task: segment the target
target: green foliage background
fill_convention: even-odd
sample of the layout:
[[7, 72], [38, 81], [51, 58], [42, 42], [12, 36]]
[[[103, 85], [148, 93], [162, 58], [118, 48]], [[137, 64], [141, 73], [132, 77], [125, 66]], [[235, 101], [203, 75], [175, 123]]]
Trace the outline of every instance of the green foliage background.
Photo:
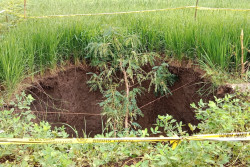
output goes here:
[[[0, 162], [5, 166], [40, 166], [88, 166], [109, 166], [112, 164], [122, 165], [125, 161], [122, 160], [134, 159], [137, 163], [131, 166], [226, 166], [246, 166], [250, 165], [249, 156], [250, 147], [249, 142], [231, 142], [209, 141], [184, 141], [173, 150], [168, 143], [122, 143], [90, 144], [82, 144], [34, 145], [0, 145]], [[205, 103], [201, 100], [198, 105], [192, 104], [195, 109], [197, 119], [201, 121], [197, 126], [189, 125], [192, 130], [199, 129], [199, 134], [214, 133], [245, 132], [249, 131], [250, 103], [245, 96], [240, 95], [228, 95], [224, 98]], [[30, 121], [36, 117], [29, 110], [28, 104], [33, 100], [31, 96], [18, 96], [18, 103], [14, 104], [24, 111], [16, 114], [14, 109], [1, 111], [0, 118], [0, 131], [1, 129], [0, 137], [13, 137], [52, 138], [63, 138], [68, 137], [63, 127], [52, 129], [50, 124], [46, 122], [34, 123]], [[169, 115], [164, 116], [159, 116], [156, 127], [150, 130], [156, 134], [160, 133], [159, 128], [163, 128], [163, 132], [168, 136], [178, 135], [185, 136], [190, 135], [181, 129], [182, 123], [175, 120]], [[149, 135], [148, 129], [143, 130], [132, 131], [128, 134], [118, 133], [119, 137], [127, 136], [132, 137], [145, 137]], [[97, 135], [95, 137], [111, 137], [113, 132], [109, 133]]]
[[[196, 22], [194, 18], [194, 9], [190, 9], [145, 13], [119, 15], [99, 16], [77, 17], [51, 18], [47, 19], [31, 19], [25, 20], [20, 23], [16, 23], [15, 13], [22, 14], [20, 5], [9, 7], [7, 1], [0, 1], [4, 4], [2, 8], [9, 8], [12, 12], [7, 15], [12, 22], [6, 23], [4, 14], [0, 15], [2, 22], [0, 44], [0, 79], [1, 83], [8, 91], [12, 90], [28, 75], [33, 75], [48, 68], [54, 68], [58, 65], [63, 65], [65, 60], [72, 60], [76, 61], [84, 59], [87, 53], [83, 50], [92, 42], [97, 42], [104, 30], [108, 27], [119, 27], [121, 33], [125, 36], [138, 35], [142, 44], [147, 52], [153, 52], [164, 53], [165, 56], [172, 57], [179, 59], [186, 57], [195, 61], [199, 60], [206, 61], [208, 56], [210, 62], [220, 69], [229, 72], [238, 72], [239, 68], [241, 51], [240, 46], [240, 33], [242, 28], [245, 34], [244, 39], [244, 47], [249, 50], [249, 30], [250, 32], [249, 12], [217, 11], [198, 11], [198, 17]], [[165, 1], [161, 0], [96, 0], [92, 1], [88, 0], [74, 0], [70, 1], [64, 0], [27, 0], [27, 10], [28, 16], [35, 16], [59, 14], [90, 13], [113, 12], [138, 10], [164, 8], [195, 5], [196, 0], [169, 0]], [[248, 0], [203, 0], [198, 3], [202, 6], [224, 8], [250, 8]], [[247, 56], [247, 50], [245, 50], [245, 54], [244, 62], [250, 59]], [[18, 5], [20, 0], [16, 0]]]

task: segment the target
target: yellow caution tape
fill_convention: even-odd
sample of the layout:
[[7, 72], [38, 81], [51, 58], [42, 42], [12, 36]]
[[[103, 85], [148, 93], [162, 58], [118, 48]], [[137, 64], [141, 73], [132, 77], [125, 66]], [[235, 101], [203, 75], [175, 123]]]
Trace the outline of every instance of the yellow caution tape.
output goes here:
[[[85, 16], [95, 16], [108, 15], [112, 15], [129, 14], [137, 13], [154, 12], [162, 11], [175, 10], [186, 9], [190, 8], [194, 8], [198, 10], [213, 10], [230, 11], [243, 11], [245, 12], [250, 11], [250, 9], [242, 9], [224, 8], [215, 8], [205, 7], [187, 6], [183, 6], [185, 7], [169, 8], [162, 9], [144, 10], [135, 11], [121, 12], [106, 13], [102, 13], [84, 14], [78, 14], [60, 15], [56, 15], [38, 16], [31, 16], [26, 18], [39, 19], [45, 18], [62, 17], [68, 17]], [[19, 15], [19, 17], [24, 17], [23, 15]]]
[[[250, 11], [250, 9], [242, 9], [224, 8], [217, 8], [203, 7], [189, 6], [185, 6], [183, 7], [169, 8], [161, 9], [143, 10], [136, 11], [120, 12], [106, 13], [102, 13], [84, 14], [78, 14], [60, 15], [56, 15], [38, 16], [31, 16], [26, 18], [37, 19], [47, 18], [60, 17], [68, 17], [85, 16], [95, 16], [108, 15], [112, 15], [129, 14], [137, 13], [154, 12], [162, 11], [175, 10], [186, 9], [190, 8], [194, 8], [198, 10], [212, 10], [229, 11], [241, 11], [245, 12]], [[20, 15], [12, 13], [13, 14], [19, 17], [24, 18], [24, 15]], [[4, 9], [6, 10], [0, 11], [0, 13], [6, 12], [10, 12], [11, 11]]]
[[170, 142], [170, 146], [171, 146], [173, 150], [181, 143], [181, 140], [170, 140], [172, 141], [168, 141]]
[[[67, 17], [84, 16], [93, 16], [108, 15], [112, 15], [129, 14], [138, 13], [153, 12], [162, 11], [173, 10], [177, 10], [190, 8], [194, 8], [196, 6], [183, 6], [185, 7], [170, 8], [160, 9], [144, 10], [135, 11], [121, 12], [105, 13], [101, 13], [85, 14], [78, 14], [62, 15], [56, 15], [40, 16], [32, 16], [27, 18], [40, 18], [38, 19], [43, 18], [60, 17]], [[23, 17], [22, 15], [21, 17]]]
[[0, 11], [0, 15], [2, 13], [6, 13], [17, 17], [24, 18], [24, 16], [13, 12], [13, 11], [7, 9], [3, 9], [5, 10]]
[[42, 139], [22, 138], [0, 138], [0, 144], [77, 144], [96, 143], [106, 143], [125, 142], [160, 142], [171, 141], [180, 140], [180, 138], [178, 137], [149, 137], [145, 138], [131, 137], [133, 138], [130, 137], [126, 138], [60, 138]]
[[0, 14], [5, 12], [5, 10], [2, 10], [1, 12], [0, 10]]
[[185, 138], [188, 140], [196, 140], [203, 141], [201, 140], [216, 141], [249, 141], [250, 139], [250, 132], [242, 132], [240, 133], [228, 133], [216, 134], [212, 134], [198, 135], [192, 136]]
[[246, 11], [244, 12], [249, 11], [250, 11], [250, 9], [240, 9], [226, 8], [217, 8], [203, 7], [195, 7], [199, 10], [213, 10], [228, 11]]
[[204, 140], [209, 141], [250, 141], [250, 132], [242, 132], [240, 133], [234, 133], [214, 134], [198, 135], [186, 137], [146, 137], [142, 138], [136, 137], [114, 138], [52, 138], [46, 139], [24, 138], [0, 138], [0, 145], [21, 144], [78, 144], [97, 143], [107, 143], [128, 142], [170, 142], [171, 145], [174, 150], [181, 142], [181, 141], [185, 140], [204, 141]]

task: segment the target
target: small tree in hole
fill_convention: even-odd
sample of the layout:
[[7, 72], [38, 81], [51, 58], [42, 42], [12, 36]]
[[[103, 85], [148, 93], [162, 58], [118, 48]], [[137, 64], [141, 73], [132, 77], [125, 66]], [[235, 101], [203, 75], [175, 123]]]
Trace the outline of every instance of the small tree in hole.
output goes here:
[[[87, 58], [90, 59], [91, 65], [96, 66], [99, 72], [93, 73], [89, 73], [92, 75], [88, 83], [91, 87], [91, 90], [99, 89], [104, 94], [105, 100], [100, 104], [103, 108], [103, 112], [107, 117], [107, 123], [112, 129], [120, 131], [124, 128], [127, 130], [132, 126], [130, 125], [140, 126], [133, 121], [138, 115], [142, 115], [141, 110], [137, 107], [136, 97], [142, 94], [146, 89], [142, 87], [142, 82], [148, 80], [150, 81], [149, 91], [152, 86], [155, 86], [155, 92], [161, 93], [166, 95], [170, 93], [168, 86], [174, 83], [173, 75], [168, 70], [168, 66], [165, 62], [159, 66], [155, 66], [155, 59], [160, 58], [158, 54], [154, 53], [142, 53], [142, 47], [139, 38], [135, 35], [124, 36], [111, 28], [104, 32], [104, 36], [100, 38], [100, 42], [90, 43], [87, 48], [88, 53]], [[154, 68], [148, 72], [142, 68], [148, 65]]]

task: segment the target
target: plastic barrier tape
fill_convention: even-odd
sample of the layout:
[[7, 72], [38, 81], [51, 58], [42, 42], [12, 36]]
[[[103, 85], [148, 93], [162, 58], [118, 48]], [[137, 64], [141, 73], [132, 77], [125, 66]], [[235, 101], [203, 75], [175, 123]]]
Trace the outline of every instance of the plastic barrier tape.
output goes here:
[[106, 143], [125, 142], [160, 142], [171, 141], [180, 140], [180, 138], [178, 137], [163, 137], [161, 138], [157, 137], [139, 138], [135, 137], [133, 138], [68, 138], [42, 139], [22, 138], [0, 138], [0, 144], [75, 144], [80, 143], [78, 144], [93, 143]]
[[112, 15], [129, 14], [138, 13], [153, 12], [162, 11], [173, 10], [177, 10], [190, 8], [194, 8], [196, 6], [183, 6], [185, 7], [170, 8], [160, 9], [144, 10], [135, 11], [121, 12], [105, 13], [101, 13], [85, 14], [78, 14], [62, 15], [56, 15], [40, 16], [32, 16], [27, 18], [43, 18], [60, 17], [67, 17], [84, 16], [93, 16], [108, 15]]
[[[106, 13], [102, 13], [84, 14], [77, 14], [61, 15], [57, 15], [39, 16], [31, 16], [26, 18], [39, 19], [45, 18], [62, 17], [68, 17], [85, 16], [95, 16], [108, 15], [112, 15], [129, 14], [137, 13], [152, 12], [162, 11], [175, 10], [186, 9], [190, 8], [194, 8], [198, 10], [212, 10], [229, 11], [240, 11], [245, 12], [250, 11], [250, 9], [242, 9], [224, 8], [215, 8], [205, 7], [187, 6], [183, 6], [185, 7], [169, 8], [162, 9], [144, 10], [135, 11], [121, 12]], [[23, 15], [19, 15], [19, 17], [24, 17]]]
[[246, 11], [244, 12], [249, 11], [250, 11], [250, 9], [240, 9], [226, 8], [217, 8], [203, 7], [197, 7], [198, 10], [215, 10], [228, 11]]
[[0, 14], [5, 12], [5, 10], [2, 10], [1, 12], [0, 10]]
[[239, 133], [230, 133], [214, 134], [198, 135], [192, 136], [185, 138], [188, 140], [198, 140], [203, 141], [201, 140], [217, 141], [249, 141], [250, 139], [250, 132], [243, 132]]
[[136, 137], [114, 138], [52, 138], [46, 139], [24, 138], [0, 138], [0, 144], [4, 145], [5, 144], [57, 144], [75, 144], [96, 143], [105, 143], [126, 142], [163, 142], [170, 141], [171, 144], [177, 144], [181, 142], [179, 141], [186, 140], [195, 140], [202, 141], [206, 140], [211, 141], [249, 141], [250, 139], [250, 132], [244, 132], [240, 133], [232, 133], [218, 134], [214, 134], [198, 135], [187, 137], [146, 137], [142, 138]]
[[170, 146], [171, 146], [173, 150], [181, 143], [181, 140], [170, 140], [172, 141], [168, 141], [170, 142]]

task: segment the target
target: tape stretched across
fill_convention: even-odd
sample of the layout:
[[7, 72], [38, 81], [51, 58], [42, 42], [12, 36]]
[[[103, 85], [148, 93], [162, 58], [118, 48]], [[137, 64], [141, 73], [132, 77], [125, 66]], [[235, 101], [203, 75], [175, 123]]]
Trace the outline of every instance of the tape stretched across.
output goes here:
[[[187, 6], [183, 6], [185, 7], [168, 8], [162, 9], [144, 10], [135, 11], [121, 12], [106, 13], [102, 13], [84, 14], [77, 14], [61, 15], [57, 15], [39, 16], [31, 16], [27, 18], [38, 19], [46, 18], [61, 17], [68, 17], [85, 16], [94, 16], [109, 15], [113, 15], [128, 14], [137, 13], [154, 12], [162, 11], [175, 10], [186, 9], [190, 8], [194, 8], [198, 10], [212, 10], [229, 11], [240, 11], [245, 12], [250, 11], [250, 9], [243, 9], [225, 8], [215, 8], [205, 7]], [[23, 15], [19, 15], [19, 17], [24, 17]]]
[[178, 137], [154, 137], [140, 138], [135, 137], [133, 138], [68, 138], [42, 139], [22, 138], [0, 138], [0, 144], [74, 144], [97, 143], [106, 143], [125, 142], [160, 142], [171, 141], [180, 140], [180, 138]]
[[215, 10], [228, 11], [246, 11], [244, 12], [249, 11], [250, 11], [250, 9], [240, 9], [226, 8], [217, 8], [203, 7], [197, 7], [198, 10]]
[[24, 18], [24, 16], [13, 12], [13, 11], [7, 9], [3, 9], [5, 10], [0, 11], [0, 14], [6, 12], [6, 13], [17, 17]]
[[5, 12], [5, 10], [2, 10], [1, 12], [0, 10], [0, 14]]
[[201, 141], [205, 140], [214, 141], [214, 140], [219, 141], [249, 141], [250, 139], [250, 132], [243, 132], [239, 133], [232, 133], [218, 134], [214, 134], [198, 135], [187, 137], [150, 137], [142, 138], [138, 137], [112, 138], [61, 138], [43, 139], [23, 138], [0, 138], [0, 144], [72, 144], [99, 143], [106, 143], [125, 142], [163, 142], [170, 141], [170, 143], [174, 143], [175, 142], [179, 143], [179, 141], [184, 140], [197, 140]]
[[191, 136], [185, 139], [190, 140], [201, 140], [218, 141], [249, 141], [250, 139], [250, 132], [243, 132], [239, 133], [229, 133], [215, 134], [211, 134], [199, 135]]
[[[243, 9], [225, 8], [217, 8], [203, 7], [189, 6], [186, 6], [182, 7], [170, 8], [160, 9], [144, 10], [136, 11], [120, 12], [106, 13], [102, 13], [84, 14], [77, 14], [61, 15], [57, 15], [39, 16], [31, 16], [27, 18], [36, 19], [48, 18], [59, 17], [68, 17], [85, 16], [95, 16], [108, 15], [112, 15], [129, 14], [137, 13], [154, 12], [162, 11], [173, 10], [178, 10], [183, 9], [194, 8], [198, 10], [211, 10], [228, 11], [239, 11], [246, 12], [250, 11], [250, 9]], [[24, 17], [23, 15], [13, 14], [15, 15], [19, 17], [25, 18]], [[2, 10], [0, 13], [2, 13], [7, 11], [11, 12], [8, 10]]]
[[[84, 16], [93, 16], [108, 15], [112, 15], [129, 14], [138, 13], [153, 12], [162, 11], [173, 10], [177, 10], [190, 8], [194, 8], [196, 6], [186, 6], [182, 7], [172, 8], [159, 9], [145, 10], [135, 11], [121, 12], [105, 13], [101, 13], [85, 14], [77, 14], [61, 15], [56, 15], [40, 16], [32, 16], [27, 18], [39, 19], [44, 18], [61, 17], [67, 17]], [[21, 15], [20, 15], [20, 17], [25, 17]]]

